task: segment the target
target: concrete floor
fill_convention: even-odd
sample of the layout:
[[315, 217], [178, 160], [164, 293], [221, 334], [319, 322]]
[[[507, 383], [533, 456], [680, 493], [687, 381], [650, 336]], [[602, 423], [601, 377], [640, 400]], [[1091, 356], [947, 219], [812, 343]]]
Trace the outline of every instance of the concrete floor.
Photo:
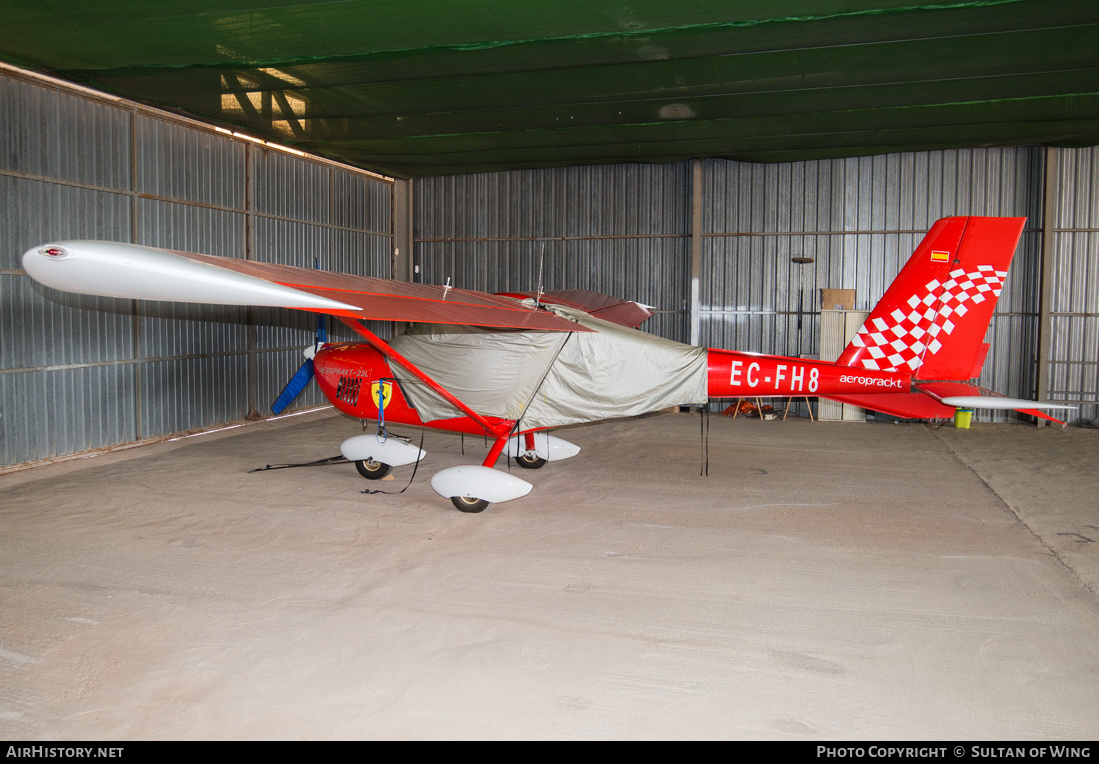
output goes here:
[[[701, 478], [698, 416], [668, 414], [559, 431], [584, 449], [579, 458], [521, 474], [536, 485], [530, 497], [464, 515], [431, 492], [427, 478], [442, 467], [481, 460], [484, 442], [466, 437], [427, 433], [428, 460], [402, 496], [361, 495], [367, 484], [349, 465], [246, 474], [254, 466], [329, 456], [358, 424], [325, 412], [0, 476], [0, 739], [350, 738], [1099, 739], [1099, 430], [979, 425], [968, 431], [915, 426], [711, 419], [708, 478]], [[411, 467], [379, 485], [397, 491], [407, 483]]]

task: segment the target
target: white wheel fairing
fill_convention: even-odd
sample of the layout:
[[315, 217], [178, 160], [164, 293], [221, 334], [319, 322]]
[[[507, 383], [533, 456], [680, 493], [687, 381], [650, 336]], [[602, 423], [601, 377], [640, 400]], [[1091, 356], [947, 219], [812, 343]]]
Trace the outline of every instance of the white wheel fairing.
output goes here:
[[[535, 446], [532, 453], [548, 462], [559, 461], [573, 457], [581, 451], [580, 447], [562, 439], [544, 432], [536, 432], [533, 437]], [[525, 435], [521, 434], [509, 439], [505, 452], [513, 458], [517, 458], [529, 452], [525, 445]]]
[[394, 467], [402, 466], [414, 463], [426, 456], [426, 452], [411, 444], [393, 437], [388, 438], [380, 442], [375, 434], [364, 434], [347, 439], [340, 446], [341, 454], [349, 461], [370, 461], [381, 462]]
[[480, 499], [493, 503], [505, 502], [526, 496], [533, 488], [532, 484], [510, 474], [479, 465], [461, 465], [442, 470], [434, 475], [431, 480], [431, 487], [443, 498], [465, 497]]

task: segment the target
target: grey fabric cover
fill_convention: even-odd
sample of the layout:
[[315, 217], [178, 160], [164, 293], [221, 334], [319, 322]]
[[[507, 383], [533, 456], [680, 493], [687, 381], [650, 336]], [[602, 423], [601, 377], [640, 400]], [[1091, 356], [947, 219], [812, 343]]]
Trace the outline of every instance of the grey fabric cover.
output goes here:
[[[523, 428], [552, 427], [611, 418], [628, 417], [677, 405], [705, 403], [707, 399], [707, 349], [674, 342], [595, 318], [579, 310], [552, 305], [552, 311], [597, 331], [576, 333], [516, 331], [421, 323], [389, 342], [394, 349], [479, 414], [520, 420]], [[391, 361], [390, 365], [424, 421], [456, 417], [460, 412]]]

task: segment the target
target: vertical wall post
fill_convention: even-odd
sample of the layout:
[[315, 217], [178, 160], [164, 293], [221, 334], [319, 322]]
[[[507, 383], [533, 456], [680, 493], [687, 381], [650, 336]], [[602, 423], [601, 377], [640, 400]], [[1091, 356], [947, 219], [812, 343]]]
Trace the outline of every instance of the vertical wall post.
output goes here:
[[392, 267], [391, 278], [402, 281], [412, 281], [412, 180], [396, 179], [392, 186], [392, 211], [393, 219], [392, 223], [393, 237]]
[[[138, 169], [139, 158], [138, 143], [138, 115], [136, 107], [129, 108], [130, 136], [131, 140], [130, 151], [131, 173], [130, 184], [131, 242], [140, 245], [140, 209], [138, 195], [139, 178]], [[132, 300], [132, 355], [135, 361], [134, 368], [135, 437], [139, 442], [142, 438], [142, 365], [139, 361], [141, 354], [141, 318], [138, 300]]]
[[[392, 225], [391, 278], [401, 281], [414, 282], [412, 240], [413, 233], [412, 220], [412, 179], [395, 179], [392, 185]], [[408, 327], [406, 322], [393, 322], [391, 328], [393, 336], [401, 334]]]
[[702, 161], [696, 159], [691, 162], [692, 171], [691, 214], [690, 287], [690, 344], [698, 346], [701, 341], [700, 300], [701, 256], [702, 214], [702, 190], [703, 184]]
[[[1052, 333], [1051, 304], [1053, 273], [1053, 235], [1057, 220], [1057, 182], [1059, 153], [1056, 148], [1046, 147], [1045, 152], [1044, 192], [1041, 249], [1041, 271], [1039, 317], [1038, 355], [1037, 359], [1038, 383], [1037, 396], [1039, 400], [1049, 400], [1051, 340]], [[1047, 424], [1046, 420], [1037, 419], [1038, 426]]]
[[[246, 368], [247, 420], [255, 420], [263, 418], [259, 412], [258, 345], [258, 329], [254, 308], [249, 306], [246, 310]], [[245, 259], [250, 261], [256, 258], [255, 244], [256, 236], [254, 214], [254, 202], [255, 196], [253, 170], [254, 147], [250, 142], [244, 142], [244, 241]]]

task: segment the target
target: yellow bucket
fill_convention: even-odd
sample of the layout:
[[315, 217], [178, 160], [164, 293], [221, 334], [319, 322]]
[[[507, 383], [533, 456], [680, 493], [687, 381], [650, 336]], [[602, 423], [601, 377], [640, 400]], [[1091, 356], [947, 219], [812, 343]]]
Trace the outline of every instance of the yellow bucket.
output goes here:
[[956, 428], [961, 429], [969, 429], [972, 420], [973, 410], [967, 409], [956, 409], [954, 417], [954, 423]]

